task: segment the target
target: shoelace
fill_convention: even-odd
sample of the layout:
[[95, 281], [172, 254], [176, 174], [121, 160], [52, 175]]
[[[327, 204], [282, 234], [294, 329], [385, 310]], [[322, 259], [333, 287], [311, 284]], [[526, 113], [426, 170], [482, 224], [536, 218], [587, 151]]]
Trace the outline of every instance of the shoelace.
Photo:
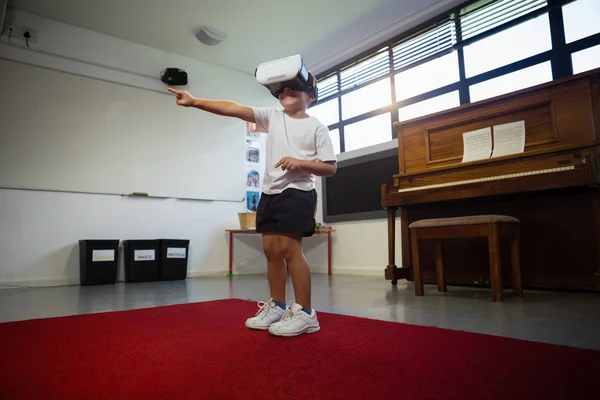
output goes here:
[[257, 312], [255, 316], [257, 317], [261, 317], [268, 313], [271, 307], [270, 304], [272, 300], [272, 299], [267, 302], [263, 302], [263, 301], [258, 302], [259, 311]]
[[289, 323], [290, 322], [294, 319], [295, 315], [291, 309], [290, 307], [286, 308], [285, 312], [280, 322], [285, 323], [285, 322]]

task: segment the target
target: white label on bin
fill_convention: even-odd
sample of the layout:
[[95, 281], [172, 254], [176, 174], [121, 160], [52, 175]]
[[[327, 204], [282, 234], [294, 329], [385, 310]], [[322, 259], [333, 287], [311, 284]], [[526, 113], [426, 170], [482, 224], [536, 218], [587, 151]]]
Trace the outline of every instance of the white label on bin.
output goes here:
[[93, 250], [92, 255], [92, 262], [107, 262], [114, 261], [115, 259], [115, 250]]
[[135, 250], [134, 253], [134, 260], [137, 261], [154, 261], [155, 259], [155, 250], [151, 249], [149, 250]]
[[171, 258], [182, 259], [186, 257], [186, 248], [167, 248], [167, 258]]

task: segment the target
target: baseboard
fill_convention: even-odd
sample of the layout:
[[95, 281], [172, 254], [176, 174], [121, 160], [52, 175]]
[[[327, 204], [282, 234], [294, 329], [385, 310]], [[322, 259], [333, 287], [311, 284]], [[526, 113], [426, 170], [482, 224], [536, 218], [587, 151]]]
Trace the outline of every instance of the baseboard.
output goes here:
[[[43, 287], [62, 286], [79, 285], [80, 281], [79, 277], [67, 277], [63, 278], [22, 279], [8, 280], [0, 280], [0, 289], [5, 288], [32, 287]], [[376, 269], [372, 268], [340, 268], [334, 267], [331, 274], [370, 276], [383, 276], [383, 268]], [[208, 277], [221, 277], [227, 275], [228, 270], [221, 269], [217, 270], [192, 270], [187, 272], [187, 278]], [[255, 271], [233, 272], [237, 275], [264, 275], [265, 271]], [[316, 274], [326, 274], [327, 270], [312, 271]], [[116, 282], [124, 282], [120, 277]]]
[[[80, 281], [79, 277], [67, 277], [63, 278], [53, 278], [31, 279], [0, 280], [0, 289], [4, 289], [24, 287], [46, 287], [61, 286], [80, 285]], [[219, 270], [193, 270], [187, 272], [187, 278], [206, 277], [220, 277], [225, 276], [229, 271], [221, 269]], [[117, 282], [126, 282], [122, 277], [118, 277]]]
[[[187, 271], [187, 278], [208, 277], [222, 277], [226, 276], [229, 272], [228, 270], [224, 270], [203, 270]], [[243, 275], [264, 275], [267, 273], [266, 269], [264, 270], [251, 270], [233, 271], [233, 274], [238, 276]]]
[[[378, 268], [379, 269], [371, 268], [340, 268], [334, 266], [332, 269], [332, 274], [335, 275], [339, 274], [340, 275], [349, 275], [372, 276], [379, 276], [383, 277], [384, 271], [384, 267]], [[326, 271], [323, 273], [327, 273]]]
[[187, 278], [206, 277], [216, 277], [225, 276], [228, 272], [228, 270], [224, 270], [223, 269], [219, 270], [188, 270], [187, 273]]
[[66, 277], [64, 278], [53, 278], [31, 279], [0, 280], [0, 288], [7, 288], [30, 287], [45, 287], [62, 286], [79, 285], [81, 280], [77, 277]]
[[[340, 268], [334, 267], [331, 274], [347, 275], [370, 276], [377, 276], [384, 277], [384, 267], [376, 269], [374, 268]], [[196, 270], [194, 271], [188, 271], [187, 275], [189, 278], [204, 277], [208, 277], [212, 276], [217, 277], [224, 276], [229, 272], [226, 270]], [[256, 270], [258, 271], [234, 271], [234, 275], [262, 275], [266, 274], [266, 271]], [[312, 274], [327, 274], [327, 268], [316, 270], [312, 270]]]

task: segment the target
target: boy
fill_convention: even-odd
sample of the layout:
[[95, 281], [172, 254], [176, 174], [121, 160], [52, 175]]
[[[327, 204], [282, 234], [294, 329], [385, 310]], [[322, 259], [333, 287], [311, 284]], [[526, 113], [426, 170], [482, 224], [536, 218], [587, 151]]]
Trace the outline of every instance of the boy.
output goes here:
[[[261, 198], [257, 209], [256, 230], [262, 234], [264, 252], [266, 256], [271, 300], [259, 303], [259, 311], [245, 322], [249, 329], [268, 330], [271, 334], [279, 336], [295, 336], [304, 333], [318, 332], [320, 328], [316, 313], [311, 307], [311, 277], [309, 267], [302, 251], [302, 238], [313, 236], [316, 224], [315, 218], [317, 203], [315, 176], [331, 176], [335, 174], [337, 166], [334, 150], [327, 128], [316, 119], [307, 114], [306, 110], [317, 101], [316, 80], [311, 73], [312, 87], [305, 91], [296, 91], [286, 88], [278, 97], [283, 110], [264, 108], [254, 108], [227, 101], [195, 99], [188, 92], [168, 89], [177, 95], [176, 103], [181, 106], [193, 107], [219, 115], [238, 118], [256, 124], [257, 130], [268, 134], [266, 165]], [[285, 306], [286, 266], [291, 275], [296, 301], [289, 309]]]

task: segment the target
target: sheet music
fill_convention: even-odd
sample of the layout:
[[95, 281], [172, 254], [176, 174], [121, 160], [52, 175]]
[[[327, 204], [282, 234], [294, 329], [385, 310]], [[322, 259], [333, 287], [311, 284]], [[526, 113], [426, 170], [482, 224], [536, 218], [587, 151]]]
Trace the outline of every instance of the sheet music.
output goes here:
[[491, 127], [481, 129], [464, 133], [463, 134], [463, 143], [464, 147], [463, 156], [463, 162], [474, 161], [489, 158], [492, 152], [492, 142]]
[[494, 148], [492, 157], [496, 157], [524, 152], [525, 142], [525, 121], [519, 121], [495, 126], [493, 128]]

